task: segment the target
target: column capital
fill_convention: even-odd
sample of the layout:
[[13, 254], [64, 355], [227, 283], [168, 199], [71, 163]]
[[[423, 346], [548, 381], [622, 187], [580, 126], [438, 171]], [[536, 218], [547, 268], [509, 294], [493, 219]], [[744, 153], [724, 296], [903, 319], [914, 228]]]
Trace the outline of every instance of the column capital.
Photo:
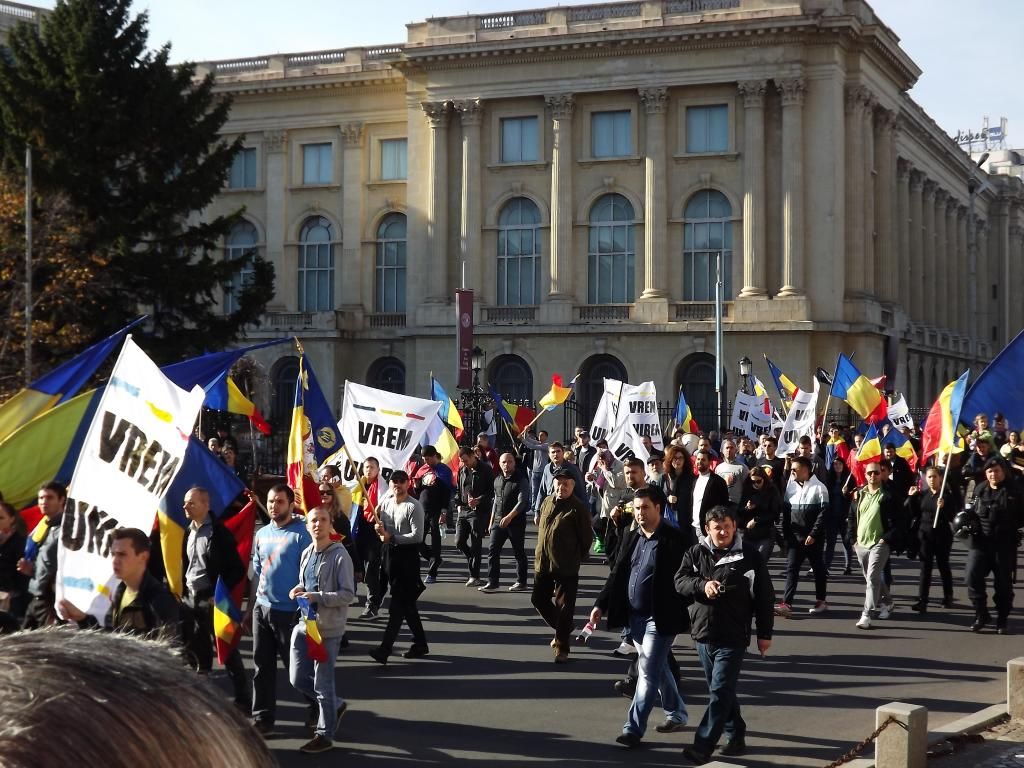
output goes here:
[[262, 139], [262, 145], [266, 153], [270, 154], [284, 152], [287, 140], [287, 132], [283, 130], [275, 131], [264, 131]]
[[745, 108], [763, 108], [765, 96], [767, 91], [767, 80], [762, 79], [760, 80], [749, 80], [739, 81], [737, 85], [738, 90], [743, 99]]
[[483, 106], [480, 99], [468, 99], [464, 100], [459, 100], [454, 102], [454, 107], [459, 113], [461, 122], [463, 126], [477, 126], [481, 124], [483, 116]]
[[1021, 239], [1024, 235], [1024, 226], [1017, 224], [1011, 224], [1009, 227], [1009, 237], [1016, 239]]
[[940, 208], [944, 206], [948, 197], [948, 192], [944, 189], [941, 188], [936, 185], [934, 194], [934, 198], [936, 206]]
[[570, 119], [573, 115], [575, 103], [575, 96], [571, 93], [560, 93], [556, 94], [545, 95], [545, 104], [551, 111], [554, 120], [559, 120]]
[[894, 134], [898, 129], [898, 117], [896, 113], [883, 107], [876, 107], [875, 112], [875, 122], [878, 129], [881, 134]]
[[907, 182], [915, 171], [914, 164], [904, 158], [897, 158], [897, 178], [902, 183]]
[[925, 179], [923, 186], [923, 194], [925, 198], [931, 199], [935, 199], [938, 188], [938, 186], [936, 182], [930, 179]]
[[969, 209], [967, 205], [961, 203], [958, 205], [957, 212], [958, 218], [962, 218], [966, 221], [969, 213]]
[[450, 109], [450, 102], [444, 101], [436, 101], [434, 102], [421, 102], [421, 106], [432, 128], [437, 129], [443, 129], [447, 127], [448, 120]]
[[795, 77], [780, 80], [776, 80], [776, 85], [781, 94], [782, 106], [802, 106], [805, 100], [807, 84], [805, 78], [801, 77]]
[[912, 166], [910, 172], [910, 184], [912, 192], [919, 192], [922, 190], [926, 180], [926, 176], [922, 171], [918, 170]]
[[864, 85], [848, 85], [845, 89], [845, 109], [847, 113], [854, 113], [863, 110], [869, 103], [871, 96], [870, 92]]
[[668, 90], [666, 87], [641, 88], [638, 90], [639, 97], [643, 103], [647, 114], [664, 114], [667, 108]]
[[956, 215], [957, 209], [963, 206], [961, 203], [951, 195], [947, 195], [946, 208], [947, 206], [947, 215]]
[[364, 130], [364, 125], [360, 122], [354, 122], [340, 125], [340, 131], [343, 141], [345, 148], [356, 148], [361, 147]]

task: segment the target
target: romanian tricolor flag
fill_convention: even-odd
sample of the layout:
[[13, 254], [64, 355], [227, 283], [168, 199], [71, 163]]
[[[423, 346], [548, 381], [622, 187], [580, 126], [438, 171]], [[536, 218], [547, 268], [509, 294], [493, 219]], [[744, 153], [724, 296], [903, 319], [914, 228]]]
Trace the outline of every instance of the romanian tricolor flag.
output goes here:
[[825, 446], [825, 466], [829, 471], [837, 458], [842, 460], [845, 464], [849, 465], [850, 448], [842, 436], [837, 436], [829, 439]]
[[292, 421], [287, 452], [287, 481], [294, 492], [296, 505], [305, 512], [317, 506], [319, 502], [318, 467], [333, 454], [340, 450], [344, 444], [330, 409], [307, 358], [300, 350], [299, 371], [296, 387]]
[[861, 447], [856, 456], [856, 462], [852, 462], [851, 471], [854, 475], [858, 485], [863, 485], [866, 480], [864, 469], [867, 464], [880, 461], [882, 457], [882, 451], [879, 428], [876, 424], [871, 423], [864, 437]]
[[765, 360], [768, 366], [784, 406], [788, 410], [792, 405], [792, 401], [799, 389], [765, 354]]
[[241, 391], [230, 376], [226, 373], [214, 386], [207, 390], [204, 405], [209, 408], [247, 416], [255, 428], [265, 435], [271, 434], [271, 429], [260, 412], [255, 406]]
[[929, 411], [922, 435], [921, 460], [925, 461], [932, 455], [938, 452], [947, 454], [961, 452], [964, 446], [962, 438], [956, 433], [965, 396], [969, 371], [965, 371], [958, 379], [947, 384]]
[[579, 376], [579, 373], [570, 381], [568, 386], [564, 385], [562, 377], [558, 374], [552, 375], [552, 386], [550, 390], [538, 403], [539, 406], [548, 411], [553, 410], [564, 403], [572, 395], [575, 384]]
[[531, 408], [506, 402], [502, 397], [493, 387], [488, 386], [489, 393], [494, 401], [497, 414], [505, 423], [516, 427], [518, 432], [523, 432], [536, 418], [536, 412]]
[[143, 320], [144, 315], [105, 339], [95, 344], [35, 381], [14, 395], [0, 406], [0, 442], [34, 418], [73, 398], [88, 381], [114, 348], [133, 327]]
[[871, 381], [861, 373], [844, 354], [840, 354], [832, 386], [832, 395], [847, 402], [864, 420], [871, 424], [882, 422], [887, 418], [887, 403], [883, 396]]
[[305, 631], [307, 652], [308, 657], [314, 661], [321, 663], [327, 663], [327, 653], [321, 637], [316, 619], [315, 607], [305, 598], [299, 597], [298, 604]]
[[456, 431], [456, 435], [460, 436], [464, 430], [464, 425], [460, 414], [453, 401], [440, 383], [431, 375], [431, 400], [442, 403], [438, 414], [442, 421], [452, 426]]
[[237, 647], [241, 637], [241, 612], [239, 606], [233, 599], [222, 578], [218, 577], [215, 589], [213, 607], [213, 624], [218, 662], [224, 665]]
[[911, 471], [916, 471], [918, 467], [918, 457], [909, 439], [887, 421], [889, 428], [881, 440], [882, 446], [890, 444], [894, 446], [897, 455], [906, 460]]
[[677, 403], [673, 420], [675, 427], [683, 429], [685, 433], [699, 434], [700, 429], [692, 414], [691, 410], [686, 400], [681, 385], [678, 391]]
[[442, 463], [450, 466], [453, 459], [457, 459], [458, 451], [458, 445], [447, 426], [441, 420], [438, 414], [429, 424], [423, 439], [422, 445], [431, 445], [439, 452]]

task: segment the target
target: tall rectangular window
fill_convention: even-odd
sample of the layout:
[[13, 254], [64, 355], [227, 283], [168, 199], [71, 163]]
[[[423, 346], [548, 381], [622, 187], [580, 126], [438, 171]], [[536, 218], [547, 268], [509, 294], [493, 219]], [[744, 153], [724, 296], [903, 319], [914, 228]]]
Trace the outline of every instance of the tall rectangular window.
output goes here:
[[257, 148], [243, 148], [234, 156], [228, 179], [228, 188], [235, 189], [253, 188], [257, 186]]
[[501, 139], [501, 162], [505, 163], [528, 162], [537, 162], [539, 158], [539, 122], [536, 116], [530, 117], [505, 118], [500, 121]]
[[380, 176], [382, 180], [403, 180], [407, 178], [407, 138], [381, 140], [380, 144], [381, 152], [381, 172]]
[[332, 146], [329, 142], [320, 144], [307, 144], [302, 146], [303, 158], [303, 184], [330, 184], [333, 178], [332, 157]]
[[631, 124], [632, 113], [628, 110], [622, 111], [594, 112], [591, 116], [591, 125], [592, 157], [599, 158], [629, 156], [633, 151]]
[[704, 153], [725, 152], [729, 149], [728, 109], [727, 105], [709, 105], [711, 106], [688, 107], [686, 111], [686, 153]]

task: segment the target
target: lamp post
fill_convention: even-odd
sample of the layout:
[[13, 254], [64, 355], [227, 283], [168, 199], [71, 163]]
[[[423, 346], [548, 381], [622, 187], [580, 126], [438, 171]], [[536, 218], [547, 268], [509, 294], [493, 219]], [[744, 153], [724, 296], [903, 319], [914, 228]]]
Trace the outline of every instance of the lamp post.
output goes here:
[[752, 371], [752, 361], [746, 356], [745, 356], [739, 360], [739, 367], [742, 385], [742, 390], [743, 394], [752, 394], [752, 390], [750, 386], [750, 378]]
[[461, 398], [464, 413], [468, 416], [468, 432], [470, 444], [475, 443], [477, 433], [482, 431], [482, 416], [485, 404], [490, 398], [481, 384], [480, 377], [481, 372], [486, 366], [486, 352], [476, 345], [471, 351], [471, 366], [473, 377], [471, 388], [463, 391]]

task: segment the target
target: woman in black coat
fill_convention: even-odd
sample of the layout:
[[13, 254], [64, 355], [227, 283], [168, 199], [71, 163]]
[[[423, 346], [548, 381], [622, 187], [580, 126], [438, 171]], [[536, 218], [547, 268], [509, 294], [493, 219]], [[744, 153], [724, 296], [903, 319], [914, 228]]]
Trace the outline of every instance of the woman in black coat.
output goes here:
[[0, 610], [9, 614], [18, 621], [23, 617], [27, 602], [28, 577], [17, 572], [17, 563], [24, 555], [26, 536], [25, 523], [15, 509], [8, 503], [0, 501], [0, 594]]
[[771, 481], [763, 467], [753, 467], [745, 481], [738, 511], [740, 529], [744, 538], [754, 544], [766, 564], [774, 549], [776, 527], [780, 518], [782, 509], [782, 498], [775, 483]]
[[667, 450], [663, 462], [663, 473], [661, 477], [661, 488], [670, 506], [676, 513], [677, 527], [686, 526], [690, 516], [689, 510], [680, 510], [680, 504], [685, 504], [685, 500], [691, 498], [691, 492], [695, 479], [693, 474], [690, 456], [687, 450], [683, 446], [670, 445]]

